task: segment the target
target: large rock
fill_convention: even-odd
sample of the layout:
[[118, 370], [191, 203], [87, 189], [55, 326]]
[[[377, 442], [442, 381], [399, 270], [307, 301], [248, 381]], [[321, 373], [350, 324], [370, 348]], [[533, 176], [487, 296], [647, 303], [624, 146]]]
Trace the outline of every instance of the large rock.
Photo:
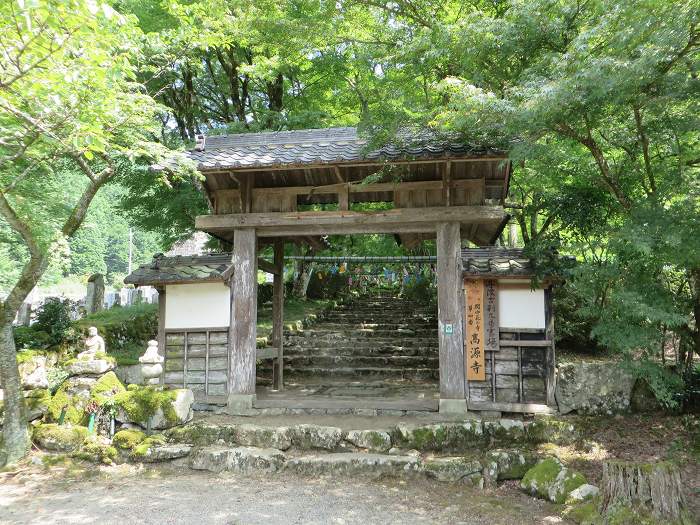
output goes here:
[[275, 472], [281, 469], [285, 461], [285, 454], [276, 449], [268, 449], [252, 447], [236, 447], [232, 448], [215, 446], [197, 449], [191, 453], [190, 460], [191, 469], [215, 472], [230, 471], [240, 473], [249, 473], [255, 471]]
[[457, 482], [466, 482], [475, 486], [483, 486], [482, 466], [480, 461], [463, 457], [437, 457], [426, 459], [423, 463], [423, 469], [427, 475], [440, 481]]
[[500, 445], [514, 445], [521, 444], [525, 439], [525, 426], [522, 420], [508, 419], [500, 419], [492, 421], [483, 421], [484, 432], [489, 436], [491, 441]]
[[48, 389], [35, 389], [24, 392], [25, 404], [25, 416], [27, 417], [27, 421], [33, 421], [42, 417], [47, 413], [51, 400], [51, 396]]
[[135, 365], [118, 365], [114, 370], [116, 374], [120, 381], [126, 385], [133, 384], [139, 385], [143, 384], [143, 376], [141, 372], [141, 364]]
[[289, 428], [285, 427], [262, 427], [250, 424], [240, 424], [233, 427], [232, 437], [234, 442], [243, 446], [249, 446], [263, 448], [272, 448], [282, 450], [286, 450], [290, 448], [292, 444], [292, 434]]
[[293, 445], [300, 449], [318, 449], [333, 450], [338, 446], [344, 435], [343, 430], [337, 427], [323, 426], [308, 424], [301, 424], [291, 427], [291, 436]]
[[545, 416], [539, 415], [526, 426], [526, 436], [528, 441], [535, 444], [546, 443], [552, 443], [560, 445], [569, 445], [573, 444], [581, 439], [582, 435], [573, 423], [572, 420], [560, 419], [550, 416]]
[[379, 430], [349, 430], [345, 439], [356, 447], [366, 449], [375, 452], [384, 452], [390, 449], [392, 444], [391, 437], [388, 432]]
[[425, 451], [443, 451], [462, 452], [481, 447], [485, 444], [485, 438], [481, 422], [475, 420], [458, 423], [440, 423], [425, 425], [398, 424], [395, 428], [394, 437], [395, 445], [404, 448]]
[[558, 377], [555, 395], [559, 410], [563, 414], [575, 411], [581, 414], [592, 415], [607, 415], [629, 411], [632, 390], [635, 380], [634, 376], [618, 363], [608, 362], [573, 362], [571, 363], [560, 363], [558, 367]]
[[78, 448], [83, 442], [88, 434], [88, 428], [81, 426], [64, 425], [50, 424], [43, 424], [36, 427], [33, 432], [33, 440], [40, 448], [51, 451], [60, 452], [70, 452]]
[[23, 388], [28, 390], [35, 389], [46, 389], [49, 385], [48, 383], [46, 357], [39, 355], [35, 355], [17, 364]]
[[56, 422], [60, 421], [61, 413], [64, 412], [64, 421], [68, 423], [77, 424], [84, 423], [86, 415], [84, 411], [91, 399], [91, 392], [98, 380], [96, 377], [70, 377], [64, 381], [54, 395], [50, 403], [47, 416], [50, 421]]
[[521, 482], [521, 488], [532, 495], [560, 504], [565, 502], [573, 491], [586, 483], [586, 481], [582, 474], [567, 468], [556, 458], [546, 458], [527, 471]]
[[412, 456], [387, 455], [368, 453], [333, 453], [328, 454], [310, 455], [289, 459], [285, 465], [285, 469], [299, 474], [312, 476], [328, 474], [335, 475], [366, 475], [377, 477], [386, 475], [400, 477], [412, 473], [420, 472], [420, 459]]
[[168, 445], [154, 445], [149, 447], [136, 457], [133, 458], [148, 463], [163, 462], [188, 456], [193, 447], [191, 445], [181, 444], [170, 444]]
[[97, 376], [102, 375], [115, 368], [114, 360], [105, 358], [93, 359], [80, 358], [69, 361], [65, 368], [66, 372], [71, 376]]
[[148, 426], [149, 420], [151, 428], [155, 430], [162, 430], [185, 424], [192, 420], [193, 415], [192, 406], [194, 402], [194, 396], [192, 391], [188, 389], [179, 389], [162, 391], [153, 388], [143, 387], [125, 392], [117, 398], [119, 409], [115, 418], [121, 423], [132, 423], [137, 424], [144, 428]]
[[487, 453], [484, 459], [484, 475], [488, 482], [494, 482], [498, 480], [522, 479], [528, 471], [538, 463], [538, 457], [534, 454], [528, 451], [514, 450], [495, 450]]
[[198, 446], [206, 446], [215, 444], [220, 439], [229, 440], [222, 436], [232, 434], [233, 425], [217, 425], [204, 422], [195, 422], [169, 429], [164, 433], [171, 442], [178, 443], [192, 444]]

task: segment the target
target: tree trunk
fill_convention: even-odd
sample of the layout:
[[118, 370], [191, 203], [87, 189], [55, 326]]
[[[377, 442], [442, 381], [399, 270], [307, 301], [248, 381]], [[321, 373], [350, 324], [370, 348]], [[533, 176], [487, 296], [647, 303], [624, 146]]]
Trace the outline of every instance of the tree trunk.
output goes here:
[[5, 457], [0, 453], [0, 466], [13, 463], [24, 457], [30, 447], [30, 443], [26, 420], [23, 413], [22, 400], [22, 388], [16, 358], [16, 351], [13, 337], [12, 318], [5, 310], [0, 317], [0, 382], [2, 386], [4, 397], [4, 406], [3, 445]]
[[293, 287], [293, 294], [295, 297], [305, 299], [307, 294], [308, 287], [313, 270], [313, 263], [298, 261], [298, 276]]
[[603, 466], [603, 512], [617, 505], [624, 505], [643, 509], [652, 513], [655, 517], [671, 520], [676, 520], [680, 518], [684, 508], [684, 504], [680, 474], [677, 467], [668, 462], [648, 463], [640, 463], [617, 461], [606, 461]]

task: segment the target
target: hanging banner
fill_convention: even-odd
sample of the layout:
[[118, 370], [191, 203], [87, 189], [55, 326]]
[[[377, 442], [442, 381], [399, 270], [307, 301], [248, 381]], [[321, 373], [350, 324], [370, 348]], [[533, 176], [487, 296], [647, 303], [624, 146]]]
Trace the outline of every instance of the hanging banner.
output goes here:
[[498, 351], [499, 347], [500, 331], [499, 332], [498, 309], [497, 297], [498, 295], [498, 285], [496, 280], [486, 280], [484, 283], [484, 334], [485, 340], [484, 351]]
[[484, 334], [484, 280], [465, 280], [466, 324], [466, 331], [465, 350], [467, 354], [466, 365], [467, 380], [474, 381], [485, 381]]

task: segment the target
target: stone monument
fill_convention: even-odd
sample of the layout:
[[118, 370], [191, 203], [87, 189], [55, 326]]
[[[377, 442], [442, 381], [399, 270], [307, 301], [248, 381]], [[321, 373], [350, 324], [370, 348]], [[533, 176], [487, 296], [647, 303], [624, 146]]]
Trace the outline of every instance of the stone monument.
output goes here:
[[160, 377], [163, 372], [163, 368], [162, 364], [164, 360], [163, 356], [159, 355], [158, 350], [158, 342], [155, 340], [149, 340], [145, 354], [138, 359], [141, 364], [141, 370], [145, 385], [156, 385], [160, 384]]
[[105, 287], [104, 278], [102, 274], [97, 273], [92, 275], [88, 280], [86, 299], [86, 311], [88, 315], [102, 310], [104, 303]]

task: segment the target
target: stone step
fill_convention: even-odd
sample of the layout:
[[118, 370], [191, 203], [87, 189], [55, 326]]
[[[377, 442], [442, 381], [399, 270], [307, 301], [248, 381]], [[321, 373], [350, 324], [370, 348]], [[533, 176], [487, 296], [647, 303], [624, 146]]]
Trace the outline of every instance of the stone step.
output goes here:
[[361, 357], [365, 356], [372, 357], [411, 356], [438, 356], [438, 345], [424, 346], [375, 345], [361, 344], [347, 345], [316, 344], [310, 342], [306, 344], [286, 345], [284, 349], [285, 356], [306, 356], [310, 355], [331, 356], [356, 356]]
[[356, 368], [348, 367], [287, 367], [285, 363], [285, 377], [289, 379], [296, 379], [310, 375], [336, 379], [343, 378], [349, 380], [353, 378], [362, 377], [382, 378], [389, 379], [407, 379], [418, 380], [439, 379], [439, 372], [437, 368], [402, 367], [360, 367]]
[[437, 337], [430, 337], [402, 338], [402, 339], [382, 337], [370, 338], [346, 336], [328, 337], [311, 337], [311, 335], [305, 335], [300, 334], [285, 338], [285, 347], [290, 347], [297, 346], [301, 348], [315, 347], [316, 348], [344, 348], [342, 347], [401, 349], [416, 348], [438, 348], [439, 344]]
[[333, 320], [325, 320], [315, 324], [314, 327], [330, 328], [339, 330], [352, 331], [359, 329], [363, 329], [378, 330], [376, 329], [393, 330], [408, 329], [414, 331], [436, 329], [438, 323], [429, 321], [423, 322], [393, 322], [389, 323], [379, 322], [369, 322], [362, 320], [350, 323], [346, 322], [337, 322]]
[[[400, 367], [404, 366], [411, 367], [422, 367], [438, 369], [438, 356], [424, 356], [396, 355], [374, 356], [340, 355], [335, 355], [319, 354], [315, 352], [311, 354], [307, 353], [300, 355], [285, 353], [285, 367], [296, 368], [311, 367], [330, 368], [336, 366], [353, 368], [374, 367]], [[263, 370], [272, 366], [257, 367]]]
[[349, 337], [358, 338], [383, 338], [421, 337], [425, 338], [430, 337], [437, 337], [438, 333], [438, 328], [426, 328], [418, 330], [408, 329], [398, 329], [394, 330], [379, 328], [381, 329], [359, 329], [349, 330], [346, 328], [341, 328], [327, 327], [322, 324], [318, 324], [303, 331], [304, 336], [309, 337], [322, 337], [329, 336], [341, 338]]

